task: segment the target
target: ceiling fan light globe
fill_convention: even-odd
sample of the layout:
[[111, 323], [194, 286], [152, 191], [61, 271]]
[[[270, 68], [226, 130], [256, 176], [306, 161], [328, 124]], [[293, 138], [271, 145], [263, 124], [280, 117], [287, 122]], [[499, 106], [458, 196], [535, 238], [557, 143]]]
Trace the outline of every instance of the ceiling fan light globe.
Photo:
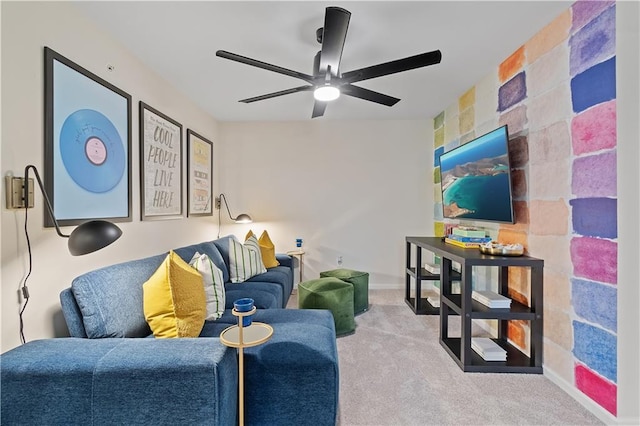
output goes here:
[[336, 99], [340, 96], [340, 90], [334, 86], [326, 85], [318, 87], [314, 91], [314, 98], [319, 101], [332, 101]]

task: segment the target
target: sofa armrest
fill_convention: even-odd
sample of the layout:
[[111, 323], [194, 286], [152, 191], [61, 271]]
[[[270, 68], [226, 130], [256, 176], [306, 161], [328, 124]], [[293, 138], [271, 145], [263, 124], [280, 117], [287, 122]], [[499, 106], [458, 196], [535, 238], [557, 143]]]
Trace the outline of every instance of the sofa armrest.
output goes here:
[[278, 253], [276, 253], [276, 259], [280, 264], [281, 266], [285, 266], [293, 269], [293, 264], [292, 257], [286, 254]]
[[180, 424], [184, 423], [227, 425], [236, 423], [237, 395], [237, 364], [234, 350], [229, 349], [213, 338], [153, 339], [118, 338], [106, 339], [61, 338], [33, 341], [2, 354], [0, 360], [2, 388], [1, 401], [2, 410], [0, 422], [6, 424]]

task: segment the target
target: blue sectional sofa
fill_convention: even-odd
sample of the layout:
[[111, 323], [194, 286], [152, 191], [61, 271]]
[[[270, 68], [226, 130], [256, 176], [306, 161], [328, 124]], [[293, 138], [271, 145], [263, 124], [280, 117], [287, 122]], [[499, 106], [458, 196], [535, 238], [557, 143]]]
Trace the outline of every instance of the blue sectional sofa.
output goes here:
[[0, 355], [2, 424], [96, 424], [147, 424], [232, 425], [237, 423], [238, 397], [238, 373], [236, 350], [222, 345], [218, 337], [223, 330], [238, 321], [231, 313], [234, 299], [252, 297], [258, 310], [253, 320], [270, 324], [274, 330], [272, 338], [264, 344], [244, 349], [245, 381], [245, 423], [259, 425], [334, 425], [337, 418], [339, 383], [338, 359], [333, 318], [329, 311], [285, 309], [293, 287], [292, 259], [285, 255], [277, 255], [280, 265], [241, 283], [229, 283], [228, 256], [228, 237], [173, 250], [187, 262], [195, 252], [206, 253], [224, 273], [227, 309], [217, 321], [206, 321], [199, 338], [154, 339], [144, 317], [142, 286], [164, 260], [166, 253], [102, 268], [79, 276], [60, 295], [62, 309], [71, 337], [32, 341]]

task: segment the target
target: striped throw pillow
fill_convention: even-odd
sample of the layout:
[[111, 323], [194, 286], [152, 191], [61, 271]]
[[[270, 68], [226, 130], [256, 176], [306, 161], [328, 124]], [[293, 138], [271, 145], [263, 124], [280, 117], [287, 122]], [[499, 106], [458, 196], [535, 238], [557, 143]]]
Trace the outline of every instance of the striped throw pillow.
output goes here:
[[256, 275], [267, 272], [262, 260], [258, 239], [254, 236], [250, 236], [243, 244], [233, 238], [228, 239], [230, 245], [229, 250], [229, 261], [230, 279], [232, 283], [238, 283], [243, 282]]
[[206, 303], [206, 315], [205, 320], [213, 321], [219, 319], [223, 314], [225, 307], [225, 291], [222, 271], [211, 261], [207, 254], [201, 254], [196, 251], [189, 264], [202, 275], [205, 293]]

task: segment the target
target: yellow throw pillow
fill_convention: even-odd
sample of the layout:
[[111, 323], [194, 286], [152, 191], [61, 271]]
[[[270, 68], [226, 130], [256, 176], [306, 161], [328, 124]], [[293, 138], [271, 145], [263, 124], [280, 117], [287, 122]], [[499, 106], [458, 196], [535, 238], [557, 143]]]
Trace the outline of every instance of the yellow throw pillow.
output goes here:
[[[266, 268], [272, 268], [280, 265], [276, 258], [275, 253], [275, 247], [268, 234], [265, 229], [258, 240], [259, 245], [262, 259], [263, 263]], [[245, 242], [251, 237], [256, 235], [250, 229], [245, 238]]]
[[203, 327], [206, 315], [206, 301], [202, 275], [171, 250], [165, 260], [149, 279], [143, 285], [143, 307], [146, 320], [156, 338], [189, 337], [198, 337]]
[[261, 251], [263, 262], [266, 268], [271, 268], [275, 267], [279, 265], [275, 255], [275, 247], [269, 236], [268, 232], [265, 230], [261, 235], [258, 241]]

